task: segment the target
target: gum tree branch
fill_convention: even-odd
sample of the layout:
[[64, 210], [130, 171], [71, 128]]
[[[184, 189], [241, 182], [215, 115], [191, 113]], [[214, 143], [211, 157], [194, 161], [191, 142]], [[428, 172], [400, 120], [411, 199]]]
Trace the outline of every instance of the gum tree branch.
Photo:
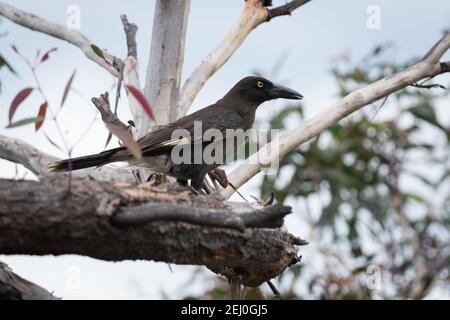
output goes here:
[[272, 18], [290, 13], [309, 1], [292, 1], [284, 6], [271, 9], [270, 10], [265, 7], [265, 1], [261, 0], [247, 0], [242, 13], [238, 19], [231, 28], [228, 33], [215, 50], [210, 53], [195, 69], [188, 78], [183, 86], [178, 104], [179, 108], [178, 118], [184, 116], [187, 112], [200, 91], [206, 82], [217, 70], [221, 68], [243, 43], [252, 30], [253, 30], [261, 24], [268, 21]]
[[31, 145], [19, 139], [12, 138], [0, 135], [0, 158], [16, 163], [21, 164], [38, 176], [45, 172], [45, 164], [58, 159], [50, 155], [44, 153], [40, 151]]
[[[447, 32], [420, 61], [406, 69], [377, 81], [367, 86], [354, 91], [336, 103], [295, 129], [289, 131], [267, 144], [236, 168], [228, 177], [229, 181], [237, 188], [241, 186], [262, 170], [264, 166], [271, 163], [277, 159], [280, 159], [290, 151], [295, 149], [304, 143], [315, 137], [331, 126], [352, 113], [393, 93], [424, 79], [448, 72], [450, 71], [450, 61], [446, 62], [439, 62], [444, 53], [450, 48], [450, 32]], [[234, 192], [234, 188], [228, 187], [221, 192], [224, 197], [229, 198]]]
[[[235, 213], [220, 200], [194, 195], [189, 190], [173, 184], [166, 184], [157, 188], [146, 185], [134, 185], [122, 183], [103, 182], [87, 179], [73, 179], [70, 191], [64, 178], [54, 176], [38, 182], [28, 181], [0, 180], [0, 254], [58, 255], [65, 254], [78, 254], [108, 261], [134, 260], [138, 259], [160, 261], [170, 263], [203, 265], [223, 274], [229, 269], [241, 278], [241, 283], [247, 286], [257, 286], [278, 275], [291, 265], [298, 262], [298, 246], [305, 244], [302, 240], [291, 235], [282, 229], [246, 228], [244, 232], [228, 228], [208, 227], [186, 223], [174, 221], [165, 221], [140, 224], [124, 224], [124, 221], [133, 221], [133, 215], [138, 214], [142, 208], [157, 210], [161, 208], [170, 214], [171, 207], [179, 210], [180, 206], [210, 210], [210, 215], [217, 211], [227, 215], [232, 218]], [[273, 207], [273, 210], [286, 210], [281, 207]], [[121, 216], [122, 220], [114, 220]], [[274, 218], [281, 217], [285, 212]]]
[[[157, 124], [165, 124], [177, 118], [180, 81], [184, 55], [185, 40], [190, 4], [190, 0], [155, 0], [155, 11], [152, 32], [150, 55], [147, 69], [145, 87], [144, 92], [147, 99], [153, 107]], [[143, 125], [137, 128], [141, 136], [150, 131], [150, 122], [142, 122]]]
[[[0, 159], [7, 160], [22, 165], [40, 178], [45, 177], [48, 173], [45, 167], [47, 163], [59, 160], [58, 158], [44, 153], [27, 143], [17, 138], [12, 138], [0, 135]], [[102, 181], [120, 181], [131, 182], [135, 180], [129, 170], [112, 168], [107, 166], [99, 168], [82, 170], [78, 172], [74, 172], [71, 174], [75, 177], [88, 177], [91, 179]], [[64, 173], [64, 177], [68, 175]]]
[[64, 40], [78, 47], [86, 56], [88, 58], [108, 71], [114, 76], [118, 76], [118, 67], [121, 60], [103, 50], [104, 57], [109, 63], [100, 57], [92, 50], [91, 46], [93, 42], [76, 30], [71, 29], [67, 27], [44, 19], [32, 14], [20, 10], [8, 4], [0, 2], [0, 15], [8, 19], [17, 24], [35, 31], [41, 32], [59, 39]]
[[43, 288], [24, 279], [17, 275], [4, 263], [0, 262], [0, 300], [59, 300], [59, 299]]

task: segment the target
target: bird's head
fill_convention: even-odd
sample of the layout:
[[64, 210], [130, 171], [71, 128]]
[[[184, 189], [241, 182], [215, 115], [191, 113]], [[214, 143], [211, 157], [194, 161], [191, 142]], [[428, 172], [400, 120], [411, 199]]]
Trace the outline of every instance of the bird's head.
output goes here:
[[261, 77], [253, 76], [249, 76], [240, 80], [229, 92], [227, 96], [233, 97], [253, 102], [260, 104], [267, 101], [280, 98], [289, 99], [299, 100], [303, 98], [301, 94], [289, 88], [273, 83], [267, 79]]

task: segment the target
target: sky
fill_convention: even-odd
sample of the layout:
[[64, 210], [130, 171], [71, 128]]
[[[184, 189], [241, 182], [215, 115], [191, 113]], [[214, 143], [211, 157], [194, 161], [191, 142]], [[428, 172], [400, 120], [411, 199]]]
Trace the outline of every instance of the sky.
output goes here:
[[[393, 62], [423, 56], [450, 25], [450, 2], [441, 0], [370, 0], [313, 0], [289, 16], [279, 17], [256, 28], [233, 56], [206, 84], [194, 103], [191, 112], [215, 102], [239, 79], [256, 71], [271, 75], [271, 79], [289, 86], [303, 94], [307, 118], [316, 114], [337, 100], [337, 93], [330, 72], [338, 56], [349, 55], [356, 62], [378, 44], [393, 42], [394, 46], [389, 53]], [[0, 95], [0, 134], [20, 138], [55, 156], [64, 157], [64, 153], [51, 146], [43, 135], [44, 131], [61, 145], [55, 125], [44, 124], [44, 129], [35, 135], [32, 125], [14, 129], [6, 129], [8, 109], [13, 98], [22, 88], [34, 85], [30, 72], [10, 48], [12, 42], [25, 55], [33, 58], [37, 49], [44, 51], [54, 47], [59, 49], [39, 68], [38, 75], [51, 107], [58, 108], [66, 81], [76, 68], [76, 75], [73, 85], [77, 92], [70, 93], [60, 117], [60, 125], [67, 136], [67, 144], [76, 146], [73, 155], [77, 156], [102, 151], [107, 133], [101, 121], [97, 121], [81, 142], [76, 144], [91, 121], [96, 118], [97, 112], [89, 99], [111, 89], [115, 81], [110, 74], [86, 58], [79, 49], [62, 41], [3, 20], [0, 26], [0, 32], [8, 31], [8, 35], [0, 40], [0, 51], [13, 65], [20, 76], [15, 76], [1, 70], [2, 91]], [[112, 263], [79, 256], [46, 257], [0, 256], [16, 272], [27, 279], [37, 283], [67, 299], [92, 298], [142, 298], [181, 297], [187, 293], [201, 292], [204, 287], [212, 284], [213, 274], [203, 273], [195, 283], [190, 281], [192, 273], [198, 267], [186, 266], [172, 266], [172, 272], [167, 264], [143, 261]], [[154, 1], [45, 0], [35, 1], [15, 0], [5, 2], [54, 22], [65, 24], [70, 16], [69, 9], [75, 7], [80, 10], [80, 31], [98, 46], [120, 57], [126, 54], [125, 40], [120, 19], [120, 14], [126, 14], [129, 20], [139, 26], [137, 37], [141, 79], [145, 79], [145, 73], [150, 46]], [[186, 79], [206, 55], [218, 45], [241, 12], [244, 0], [218, 1], [192, 0], [187, 33], [182, 80]], [[36, 115], [43, 98], [34, 92], [17, 112], [15, 120]], [[262, 122], [280, 107], [280, 103], [267, 103], [259, 108], [257, 118]], [[16, 167], [12, 164], [0, 159], [0, 177], [14, 177]], [[380, 10], [379, 28], [367, 28], [372, 6]], [[294, 214], [287, 222], [287, 229], [297, 235], [302, 235], [302, 228]], [[124, 99], [119, 106], [119, 115], [124, 122], [131, 118]], [[257, 177], [241, 189], [244, 194], [256, 194]], [[275, 5], [285, 4], [285, 0], [273, 0]], [[184, 290], [179, 289], [186, 283], [191, 284]]]

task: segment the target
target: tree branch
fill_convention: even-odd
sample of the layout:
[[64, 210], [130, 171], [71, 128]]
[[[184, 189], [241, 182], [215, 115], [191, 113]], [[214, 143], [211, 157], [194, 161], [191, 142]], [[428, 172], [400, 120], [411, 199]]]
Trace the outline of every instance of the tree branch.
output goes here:
[[[174, 208], [180, 212], [181, 207], [199, 208], [210, 216], [219, 212], [232, 217], [234, 212], [218, 198], [193, 195], [190, 190], [174, 184], [165, 184], [157, 188], [146, 185], [134, 185], [122, 183], [102, 182], [86, 179], [74, 178], [68, 191], [66, 178], [60, 177], [46, 178], [40, 182], [26, 181], [0, 180], [0, 254], [29, 254], [44, 255], [77, 254], [110, 261], [142, 259], [181, 264], [203, 265], [222, 273], [230, 269], [242, 278], [242, 284], [249, 286], [257, 286], [281, 273], [285, 268], [298, 261], [297, 246], [304, 244], [303, 240], [294, 237], [282, 229], [246, 229], [242, 232], [227, 228], [208, 227], [178, 222], [179, 217], [169, 211]], [[175, 221], [152, 222], [136, 226], [136, 214], [149, 215], [151, 210], [162, 219], [166, 220], [159, 211], [160, 209], [173, 217]], [[265, 211], [264, 215], [273, 215], [275, 219], [287, 213], [285, 207], [279, 206], [271, 210], [285, 210], [279, 214]]]
[[206, 82], [217, 70], [221, 68], [243, 43], [252, 30], [261, 24], [268, 21], [272, 18], [291, 12], [309, 1], [292, 1], [284, 6], [268, 10], [264, 5], [264, 0], [247, 0], [245, 4], [243, 12], [222, 41], [215, 50], [210, 53], [191, 74], [183, 85], [179, 101], [179, 110], [178, 117], [184, 116], [191, 106], [194, 100]]
[[141, 224], [157, 221], [176, 221], [185, 222], [201, 226], [229, 228], [244, 232], [246, 228], [278, 228], [282, 226], [284, 217], [291, 212], [291, 207], [280, 205], [280, 204], [261, 209], [254, 209], [246, 213], [230, 215], [230, 210], [218, 210], [199, 208], [182, 205], [158, 203], [148, 203], [132, 208], [130, 208], [125, 212], [114, 216], [112, 221], [120, 225], [143, 225]]
[[[190, 0], [157, 0], [155, 6], [155, 10], [152, 33], [152, 39], [144, 93], [147, 99], [154, 108], [156, 120], [157, 124], [165, 124], [177, 119], [179, 90], [184, 53], [185, 38], [189, 14]], [[148, 122], [144, 122], [138, 131], [142, 136], [150, 130], [150, 126]]]
[[[420, 61], [408, 68], [393, 75], [386, 77], [371, 84], [363, 88], [356, 90], [297, 128], [289, 131], [264, 146], [256, 153], [251, 156], [228, 175], [228, 179], [237, 189], [262, 170], [265, 164], [269, 164], [282, 157], [302, 144], [313, 138], [340, 120], [352, 113], [364, 107], [397, 91], [415, 83], [422, 79], [435, 76], [450, 71], [450, 61], [440, 63], [439, 60], [442, 56], [450, 47], [450, 32], [447, 32]], [[228, 187], [221, 192], [224, 197], [229, 198], [234, 192], [234, 188]]]
[[291, 15], [292, 12], [301, 6], [307, 3], [312, 0], [295, 0], [289, 2], [284, 5], [271, 9], [268, 10], [268, 18], [269, 20], [279, 16], [286, 15]]
[[12, 270], [4, 263], [0, 262], [0, 300], [59, 300], [49, 292], [43, 288], [24, 279], [12, 272]]
[[25, 167], [38, 176], [45, 173], [45, 164], [57, 160], [57, 158], [50, 155], [44, 153], [38, 150], [31, 145], [18, 139], [6, 137], [7, 136], [0, 135], [0, 158], [16, 163], [24, 165]]
[[90, 46], [94, 43], [78, 31], [70, 29], [67, 27], [44, 19], [37, 16], [20, 10], [8, 4], [0, 2], [0, 15], [24, 27], [40, 32], [44, 33], [59, 39], [64, 40], [76, 46], [83, 51], [84, 54], [91, 60], [107, 70], [116, 77], [118, 74], [120, 60], [112, 55], [103, 50], [103, 53], [107, 62], [96, 54]]
[[[0, 159], [4, 159], [22, 165], [38, 176], [41, 177], [48, 175], [45, 165], [51, 162], [59, 160], [58, 158], [47, 154], [40, 151], [29, 144], [21, 140], [0, 135]], [[116, 181], [131, 182], [136, 181], [129, 170], [106, 167], [82, 170], [70, 173], [76, 177], [88, 177], [91, 179], [102, 181]]]
[[121, 18], [124, 29], [126, 36], [126, 40], [127, 44], [128, 52], [127, 56], [131, 56], [137, 59], [137, 51], [136, 34], [138, 29], [137, 25], [133, 23], [129, 23], [129, 22], [126, 15], [121, 15]]

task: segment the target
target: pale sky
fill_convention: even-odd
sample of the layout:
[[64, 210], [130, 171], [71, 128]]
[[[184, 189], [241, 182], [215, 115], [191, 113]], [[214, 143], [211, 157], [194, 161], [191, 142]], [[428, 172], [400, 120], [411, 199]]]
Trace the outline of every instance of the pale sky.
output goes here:
[[[371, 0], [313, 0], [289, 17], [280, 17], [255, 29], [232, 58], [207, 83], [194, 103], [194, 110], [215, 102], [239, 79], [257, 70], [272, 74], [276, 62], [281, 59], [285, 63], [277, 70], [274, 80], [288, 85], [303, 94], [308, 116], [313, 115], [336, 101], [335, 86], [329, 72], [333, 65], [333, 57], [346, 52], [357, 61], [376, 45], [390, 41], [396, 44], [389, 53], [394, 61], [403, 61], [409, 58], [422, 56], [441, 36], [443, 30], [450, 27], [450, 2], [441, 0]], [[9, 46], [12, 42], [27, 56], [34, 57], [36, 49], [47, 50], [53, 47], [59, 48], [39, 70], [38, 74], [51, 105], [58, 106], [65, 83], [73, 70], [77, 70], [74, 86], [85, 98], [70, 94], [61, 116], [61, 126], [68, 132], [69, 142], [76, 141], [97, 112], [88, 99], [112, 88], [114, 80], [107, 72], [86, 58], [80, 50], [62, 41], [15, 25], [3, 19], [0, 32], [8, 31], [8, 36], [0, 39], [0, 50], [20, 74], [19, 78], [1, 71], [2, 89], [0, 96], [0, 134], [24, 139], [42, 150], [60, 157], [66, 156], [46, 142], [42, 132], [35, 134], [32, 125], [15, 129], [6, 129], [8, 108], [15, 94], [24, 87], [35, 85], [23, 62], [16, 58]], [[173, 274], [166, 264], [149, 262], [131, 262], [111, 263], [78, 256], [62, 257], [10, 257], [1, 256], [0, 260], [9, 264], [16, 272], [65, 298], [161, 298], [163, 292], [174, 298], [184, 296], [179, 287], [188, 282], [194, 267], [173, 266]], [[75, 4], [81, 11], [81, 31], [97, 45], [120, 57], [125, 56], [126, 48], [120, 17], [124, 12], [139, 28], [137, 39], [141, 79], [144, 81], [150, 43], [154, 1], [44, 0], [36, 1], [15, 0], [4, 2], [64, 25], [68, 19], [67, 8]], [[244, 0], [217, 1], [192, 0], [186, 43], [183, 76], [184, 80], [196, 66], [220, 41], [241, 12]], [[107, 133], [99, 120], [74, 152], [75, 156], [102, 151]], [[42, 99], [34, 93], [21, 107], [15, 117], [19, 119], [36, 115]], [[372, 30], [367, 28], [367, 7], [377, 5], [381, 11], [380, 29]], [[206, 274], [189, 287], [190, 292], [199, 292], [214, 278], [213, 274]], [[265, 119], [279, 108], [279, 104], [269, 103], [260, 107], [257, 118]], [[0, 159], [0, 177], [14, 176], [14, 165]], [[287, 227], [292, 233], [300, 235], [302, 230], [294, 215], [288, 219]], [[244, 194], [255, 194], [256, 178], [242, 189]], [[123, 121], [130, 119], [125, 100], [121, 104], [120, 115]], [[43, 127], [50, 136], [56, 136], [56, 129], [50, 124]], [[80, 273], [79, 286], [73, 284], [71, 276]], [[275, 5], [285, 4], [283, 0], [274, 0]], [[302, 252], [306, 260], [308, 252], [306, 247]]]

